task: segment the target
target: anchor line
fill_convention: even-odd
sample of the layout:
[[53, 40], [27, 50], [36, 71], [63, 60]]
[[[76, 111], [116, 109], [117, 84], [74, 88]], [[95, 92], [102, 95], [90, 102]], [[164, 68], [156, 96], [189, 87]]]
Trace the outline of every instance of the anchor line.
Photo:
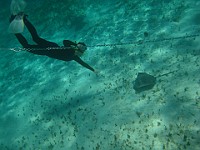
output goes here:
[[[157, 43], [161, 42], [177, 40], [184, 39], [195, 38], [200, 36], [200, 34], [197, 34], [193, 35], [188, 35], [175, 37], [159, 39], [143, 40], [133, 41], [121, 43], [106, 43], [102, 44], [92, 45], [86, 46], [90, 48], [101, 47], [113, 47], [127, 45], [134, 45], [136, 46], [144, 44], [153, 43]], [[17, 52], [24, 51], [41, 51], [46, 50], [44, 51], [49, 50], [63, 50], [70, 49], [70, 47], [66, 47], [62, 46], [64, 47], [55, 47], [39, 48], [22, 48], [18, 47], [14, 48], [0, 48], [0, 50], [9, 50]]]
[[195, 34], [197, 35], [189, 35], [176, 37], [168, 38], [158, 39], [146, 40], [142, 40], [130, 42], [123, 43], [107, 44], [102, 44], [91, 46], [87, 46], [90, 47], [112, 47], [124, 45], [139, 45], [149, 43], [153, 43], [160, 42], [169, 41], [183, 39], [194, 38], [200, 36], [200, 34]]

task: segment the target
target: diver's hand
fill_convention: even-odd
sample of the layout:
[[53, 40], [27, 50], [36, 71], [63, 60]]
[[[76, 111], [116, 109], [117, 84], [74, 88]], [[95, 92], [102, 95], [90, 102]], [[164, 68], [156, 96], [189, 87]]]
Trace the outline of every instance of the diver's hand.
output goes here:
[[99, 72], [95, 70], [94, 73], [97, 75], [99, 75]]
[[100, 71], [99, 70], [95, 70], [93, 71], [97, 76], [101, 75]]
[[98, 74], [98, 71], [96, 70], [92, 71], [96, 74]]
[[95, 74], [97, 78], [105, 78], [105, 75], [102, 71], [96, 70], [92, 72], [96, 73]]

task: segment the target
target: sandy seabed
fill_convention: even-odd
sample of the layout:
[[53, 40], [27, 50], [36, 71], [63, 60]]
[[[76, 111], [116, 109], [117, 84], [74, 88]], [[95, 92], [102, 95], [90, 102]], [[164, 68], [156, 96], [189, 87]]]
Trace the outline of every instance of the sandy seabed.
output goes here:
[[[76, 13], [69, 17], [67, 13], [57, 13], [56, 8], [65, 9], [64, 5], [60, 2], [51, 5], [45, 1], [32, 5], [27, 0], [29, 18], [36, 27], [41, 36], [62, 45], [62, 40], [67, 39], [79, 41], [83, 41], [90, 46], [82, 58], [85, 61], [97, 70], [97, 75], [74, 62], [63, 62], [45, 57], [33, 55], [25, 51], [18, 52], [10, 51], [10, 48], [16, 48], [20, 46], [13, 35], [7, 33], [7, 19], [9, 15], [9, 4], [5, 3], [5, 7], [1, 11], [3, 15], [0, 29], [3, 36], [0, 40], [1, 44], [0, 75], [0, 149], [26, 149], [85, 150], [144, 150], [148, 149], [155, 150], [183, 150], [198, 150], [200, 146], [200, 72], [199, 68], [200, 64], [200, 15], [199, 2], [195, 0], [190, 1], [162, 0], [158, 3], [153, 0], [148, 2], [147, 1], [100, 1], [94, 2], [86, 1], [81, 5], [74, 3], [69, 5], [70, 10]], [[139, 72], [145, 72], [157, 77], [156, 85], [150, 90], [136, 93], [133, 88], [133, 83]], [[114, 43], [118, 45], [93, 47], [91, 46]], [[40, 15], [52, 7], [52, 11], [45, 16]], [[24, 33], [30, 41], [30, 36], [26, 29]], [[158, 77], [164, 74], [168, 75]]]

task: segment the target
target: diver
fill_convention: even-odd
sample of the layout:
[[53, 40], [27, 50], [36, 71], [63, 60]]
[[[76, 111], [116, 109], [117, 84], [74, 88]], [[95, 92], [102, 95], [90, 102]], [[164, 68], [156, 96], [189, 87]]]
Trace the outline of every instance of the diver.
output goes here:
[[[27, 17], [28, 16], [23, 13], [19, 13], [16, 15], [11, 15], [9, 22], [12, 23], [13, 20], [16, 20], [21, 18], [24, 24], [27, 28], [31, 35], [34, 42], [38, 44], [34, 45], [28, 44], [28, 43], [25, 37], [20, 33], [15, 33], [15, 35], [20, 44], [26, 49], [29, 49], [28, 52], [38, 55], [43, 55], [52, 58], [64, 61], [69, 61], [73, 60], [77, 62], [81, 65], [92, 71], [96, 73], [96, 71], [90, 66], [86, 63], [80, 58], [83, 54], [86, 51], [87, 47], [83, 42], [76, 43], [68, 40], [63, 40], [63, 43], [64, 47], [62, 47], [58, 46], [58, 44], [48, 41], [38, 36], [37, 32], [35, 28], [27, 18]], [[38, 50], [33, 50], [36, 49]]]

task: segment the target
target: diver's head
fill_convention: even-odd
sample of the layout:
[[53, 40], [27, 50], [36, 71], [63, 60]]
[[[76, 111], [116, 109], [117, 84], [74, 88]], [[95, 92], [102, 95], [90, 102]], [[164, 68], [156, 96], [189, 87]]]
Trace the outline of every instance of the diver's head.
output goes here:
[[80, 41], [77, 45], [77, 48], [84, 53], [87, 49], [87, 47], [85, 43], [81, 42]]
[[81, 57], [83, 54], [87, 49], [87, 47], [85, 43], [82, 42], [78, 42], [80, 43], [77, 43], [77, 48], [78, 48], [75, 52], [77, 56]]

